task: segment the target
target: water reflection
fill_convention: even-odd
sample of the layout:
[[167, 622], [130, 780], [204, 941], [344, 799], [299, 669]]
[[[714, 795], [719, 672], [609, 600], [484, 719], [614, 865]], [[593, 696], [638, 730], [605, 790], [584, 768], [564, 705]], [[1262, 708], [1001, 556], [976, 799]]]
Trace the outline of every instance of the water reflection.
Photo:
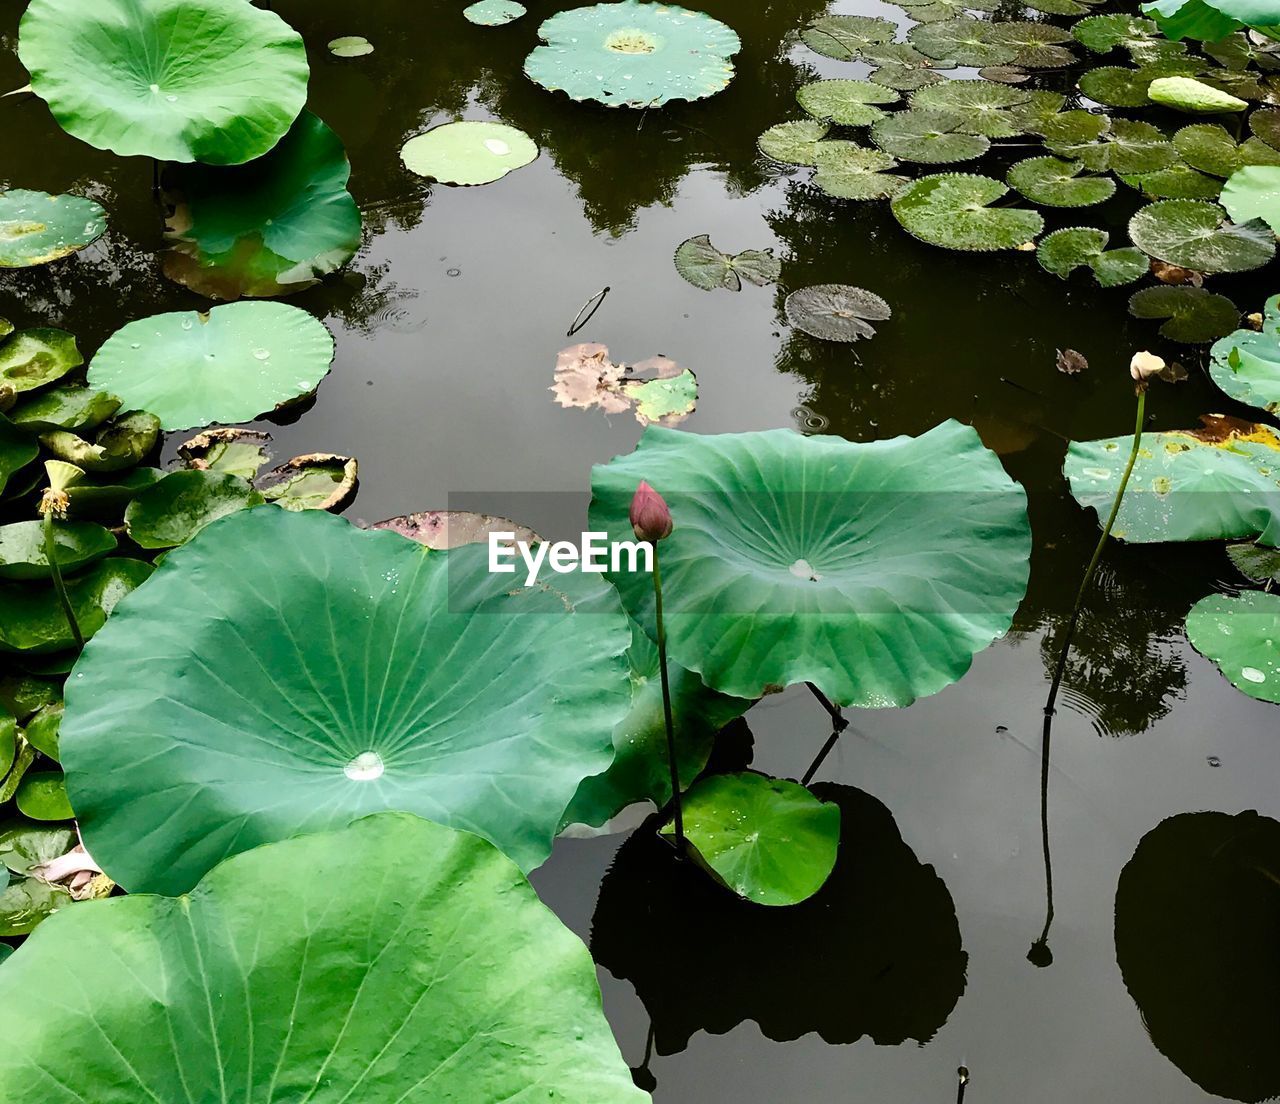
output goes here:
[[818, 782], [813, 792], [841, 806], [841, 856], [828, 883], [810, 900], [789, 908], [768, 908], [743, 902], [715, 885], [693, 866], [676, 861], [672, 847], [642, 827], [621, 848], [603, 882], [592, 925], [591, 950], [598, 963], [617, 977], [631, 981], [652, 1020], [653, 1041], [658, 1055], [680, 1052], [699, 1029], [719, 1035], [750, 1019], [772, 1040], [787, 1041], [815, 1031], [828, 1043], [849, 1043], [865, 1036], [882, 1045], [929, 1041], [948, 1018], [964, 990], [967, 961], [950, 892], [931, 866], [920, 862], [901, 837], [890, 811], [874, 797], [851, 787]]
[[1250, 811], [1233, 816], [1218, 811], [1172, 816], [1146, 835], [1121, 874], [1115, 902], [1115, 953], [1126, 984], [1156, 1047], [1194, 1082], [1210, 1093], [1244, 1102], [1258, 1102], [1280, 1095], [1280, 855], [1280, 822]]

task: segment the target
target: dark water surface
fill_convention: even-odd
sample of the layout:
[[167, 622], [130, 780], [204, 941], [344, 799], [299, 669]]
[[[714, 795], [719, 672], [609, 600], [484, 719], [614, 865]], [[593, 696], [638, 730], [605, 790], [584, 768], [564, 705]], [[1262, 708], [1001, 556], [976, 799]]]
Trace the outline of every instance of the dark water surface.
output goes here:
[[[964, 255], [919, 245], [900, 231], [884, 205], [832, 201], [756, 155], [755, 137], [773, 123], [800, 116], [793, 93], [816, 74], [859, 75], [796, 44], [796, 31], [826, 10], [902, 16], [876, 0], [830, 5], [812, 0], [701, 0], [699, 6], [738, 29], [744, 41], [735, 82], [714, 100], [642, 114], [573, 103], [532, 86], [519, 72], [540, 18], [573, 3], [530, 0], [531, 16], [501, 29], [463, 22], [460, 2], [281, 0], [275, 8], [306, 36], [313, 66], [311, 107], [339, 132], [353, 159], [352, 190], [365, 214], [366, 246], [345, 275], [292, 300], [324, 317], [337, 337], [337, 360], [312, 409], [275, 433], [278, 456], [330, 450], [359, 457], [363, 489], [348, 516], [366, 520], [446, 506], [452, 492], [584, 492], [591, 465], [632, 449], [640, 429], [630, 418], [557, 408], [548, 392], [556, 354], [580, 305], [606, 284], [610, 295], [576, 340], [602, 341], [624, 362], [664, 353], [697, 372], [701, 400], [685, 427], [702, 433], [798, 425], [859, 440], [923, 431], [949, 416], [974, 424], [1031, 494], [1034, 541], [1030, 589], [1009, 637], [979, 656], [962, 682], [904, 711], [853, 711], [850, 730], [817, 775], [845, 811], [847, 881], [803, 916], [733, 907], [670, 871], [642, 838], [565, 839], [534, 881], [546, 900], [594, 946], [609, 1015], [629, 1063], [641, 1065], [652, 1020], [655, 1099], [670, 1102], [839, 1101], [894, 1104], [954, 1101], [958, 1066], [969, 1068], [968, 1104], [1153, 1101], [1181, 1104], [1216, 1098], [1182, 1071], [1239, 1100], [1278, 1093], [1275, 1000], [1232, 996], [1230, 1015], [1211, 1014], [1177, 984], [1203, 964], [1172, 959], [1154, 964], [1169, 981], [1149, 1015], [1167, 1056], [1151, 1040], [1117, 965], [1113, 932], [1118, 878], [1142, 837], [1167, 817], [1198, 810], [1279, 812], [1280, 738], [1272, 708], [1242, 696], [1186, 644], [1180, 624], [1195, 599], [1238, 582], [1221, 548], [1112, 548], [1085, 613], [1054, 732], [1049, 805], [1056, 910], [1047, 967], [1027, 961], [1046, 909], [1040, 814], [1040, 716], [1051, 658], [1098, 528], [1067, 496], [1059, 470], [1067, 439], [1129, 432], [1133, 400], [1125, 366], [1135, 348], [1163, 350], [1152, 325], [1127, 318], [1127, 292], [1058, 281], [1026, 254]], [[61, 133], [38, 100], [0, 100], [0, 185], [91, 194], [112, 214], [110, 235], [75, 261], [0, 277], [0, 313], [21, 326], [63, 325], [91, 352], [120, 324], [154, 312], [207, 304], [158, 275], [162, 223], [150, 195], [151, 165], [94, 151]], [[432, 187], [400, 167], [400, 145], [434, 122], [494, 116], [527, 131], [543, 150], [537, 162], [483, 188]], [[872, 341], [844, 348], [791, 332], [780, 312], [785, 290], [820, 282], [852, 283], [880, 293], [895, 311]], [[750, 712], [755, 767], [798, 778], [827, 735], [826, 716], [807, 692], [791, 690]], [[677, 244], [702, 232], [727, 251], [773, 246], [784, 261], [781, 287], [703, 294], [681, 281], [670, 263]], [[1198, 371], [1202, 354], [1177, 352], [1193, 370], [1188, 383], [1151, 392], [1152, 427], [1179, 429], [1209, 410], [1238, 412]], [[0, 88], [26, 83], [13, 52], [19, 4], [0, 10]], [[1242, 956], [1219, 980], [1230, 995], [1275, 966]], [[369, 37], [377, 52], [352, 61], [329, 57], [324, 44], [348, 33]], [[1090, 372], [1070, 378], [1054, 370], [1054, 349], [1070, 346], [1089, 357]], [[1255, 279], [1226, 286], [1249, 311], [1274, 289]], [[1125, 188], [1099, 215], [1119, 231], [1134, 203]], [[548, 518], [520, 518], [552, 537]], [[1252, 1029], [1270, 1043], [1250, 1051]]]

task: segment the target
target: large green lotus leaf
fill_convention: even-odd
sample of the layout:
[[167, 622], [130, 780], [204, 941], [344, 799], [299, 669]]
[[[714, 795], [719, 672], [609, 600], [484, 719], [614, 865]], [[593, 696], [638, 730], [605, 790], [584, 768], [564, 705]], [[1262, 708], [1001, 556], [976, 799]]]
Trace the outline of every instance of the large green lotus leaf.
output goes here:
[[1239, 144], [1220, 124], [1202, 123], [1185, 126], [1175, 133], [1173, 141], [1178, 152], [1189, 165], [1211, 175], [1226, 178], [1247, 165], [1280, 165], [1280, 153], [1264, 142], [1252, 137]]
[[1132, 187], [1139, 189], [1147, 196], [1154, 199], [1202, 199], [1217, 200], [1224, 182], [1182, 163], [1177, 163], [1166, 168], [1147, 173], [1121, 175], [1123, 182]]
[[[606, 772], [583, 780], [564, 815], [562, 825], [578, 824], [599, 828], [629, 805], [648, 800], [662, 809], [671, 798], [671, 781], [658, 652], [656, 646], [636, 623], [632, 622], [632, 640], [628, 655], [631, 671], [631, 707], [613, 731], [615, 758]], [[681, 789], [689, 788], [708, 762], [717, 734], [722, 727], [747, 711], [752, 702], [710, 690], [696, 674], [669, 661], [668, 672]]]
[[1065, 161], [1055, 157], [1036, 157], [1019, 162], [1010, 168], [1007, 178], [1009, 183], [1030, 201], [1048, 206], [1067, 207], [1084, 207], [1104, 202], [1114, 194], [1115, 182], [1106, 177], [1080, 176], [1085, 167], [1079, 162]]
[[0, 494], [4, 491], [9, 479], [36, 459], [39, 453], [39, 446], [28, 434], [20, 430], [4, 415], [0, 413]]
[[1221, 191], [1221, 203], [1235, 222], [1241, 223], [1256, 219], [1264, 221], [1274, 233], [1280, 230], [1280, 166], [1252, 166], [1242, 168], [1234, 172]]
[[998, 41], [995, 24], [966, 16], [952, 20], [919, 24], [908, 32], [908, 41], [928, 57], [939, 60], [946, 59], [963, 66], [984, 66], [1012, 63], [1019, 52], [1017, 48]]
[[829, 140], [817, 143], [815, 151], [816, 172], [812, 183], [832, 197], [856, 200], [890, 199], [907, 182], [906, 178], [888, 173], [899, 165], [896, 160], [880, 150], [864, 148], [853, 142]]
[[272, 151], [248, 165], [233, 167], [178, 166], [164, 178], [172, 209], [167, 235], [174, 244], [163, 260], [166, 275], [202, 294], [222, 300], [287, 294], [306, 288], [349, 261], [361, 242], [361, 215], [347, 187], [351, 168], [344, 149], [334, 132], [312, 113], [304, 111]]
[[[28, 583], [0, 583], [0, 652], [19, 651], [38, 655], [64, 652], [75, 646], [75, 640], [67, 624], [63, 609], [52, 586], [33, 587]], [[68, 595], [84, 638], [88, 639], [104, 624], [119, 600], [142, 583], [152, 573], [152, 566], [147, 562], [112, 556], [97, 563], [81, 574], [65, 582]]]
[[42, 328], [11, 332], [0, 340], [0, 388], [9, 388], [18, 394], [43, 387], [59, 379], [84, 362], [73, 335], [62, 330]]
[[1271, 1044], [1280, 1032], [1280, 1013], [1274, 997], [1280, 988], [1280, 897], [1274, 877], [1280, 852], [1280, 822], [1251, 811], [1232, 815], [1221, 812], [1184, 813], [1167, 819], [1145, 836], [1120, 874], [1115, 901], [1115, 955], [1125, 984], [1154, 1046], [1209, 1098], [1259, 1102], [1280, 1096], [1280, 1051]]
[[823, 16], [809, 23], [802, 32], [803, 42], [817, 53], [840, 60], [854, 60], [864, 56], [869, 47], [892, 43], [897, 33], [897, 25], [886, 19], [852, 15]]
[[983, 136], [966, 133], [966, 121], [962, 113], [946, 110], [913, 109], [890, 114], [871, 126], [871, 140], [886, 153], [898, 159], [929, 164], [952, 163], [979, 158], [990, 149], [990, 141]]
[[990, 206], [1009, 192], [1002, 182], [983, 176], [962, 174], [942, 174], [919, 179], [896, 195], [891, 204], [893, 214], [908, 233], [928, 243], [950, 249], [981, 251], [1017, 248], [1035, 238], [1043, 229], [1043, 219], [1037, 212], [1014, 208], [997, 208]]
[[129, 323], [109, 337], [91, 361], [88, 383], [121, 396], [127, 405], [155, 413], [165, 430], [185, 429], [217, 422], [232, 424], [249, 421], [312, 392], [329, 369], [334, 353], [334, 341], [324, 325], [304, 310], [275, 302], [238, 302], [215, 307], [206, 313], [186, 311], [156, 315]]
[[[43, 521], [20, 521], [0, 526], [0, 579], [36, 580], [50, 578], [49, 560], [46, 554]], [[57, 562], [63, 574], [73, 572], [113, 551], [117, 545], [116, 537], [108, 530], [92, 522], [54, 522], [54, 542]]]
[[816, 147], [829, 131], [829, 123], [815, 120], [798, 120], [773, 125], [760, 135], [757, 144], [759, 151], [772, 160], [784, 164], [810, 166], [816, 164]]
[[304, 106], [309, 72], [303, 39], [275, 14], [238, 0], [32, 0], [21, 21], [18, 51], [35, 93], [47, 102], [54, 117], [67, 132], [93, 146], [123, 155], [141, 155], [164, 161], [239, 164], [265, 154], [280, 140]]
[[1165, 76], [1153, 80], [1148, 89], [1149, 98], [1156, 103], [1189, 113], [1207, 114], [1237, 112], [1248, 108], [1247, 102], [1191, 77], [1183, 76]]
[[530, 79], [550, 91], [565, 91], [572, 100], [593, 100], [609, 106], [654, 107], [676, 100], [696, 100], [721, 92], [735, 76], [731, 59], [741, 48], [740, 38], [730, 27], [704, 13], [666, 4], [626, 0], [561, 11], [543, 22], [537, 33], [543, 42], [527, 56], [523, 70]]
[[264, 497], [241, 477], [225, 472], [185, 470], [173, 472], [138, 493], [125, 509], [124, 520], [130, 538], [140, 547], [150, 549], [170, 548], [187, 542], [207, 525], [231, 513], [264, 503]]
[[106, 215], [102, 207], [94, 201], [73, 195], [51, 195], [40, 192], [16, 189], [0, 193], [0, 268], [19, 268], [45, 264], [75, 253], [100, 237], [106, 230]]
[[1071, 64], [1076, 59], [1072, 51], [1066, 44], [1074, 41], [1069, 31], [1049, 23], [1017, 20], [991, 23], [990, 39], [993, 43], [1009, 47], [1017, 51], [1011, 63], [1022, 68], [1053, 68]]
[[468, 120], [442, 124], [408, 140], [401, 150], [401, 159], [407, 168], [418, 175], [449, 184], [474, 186], [491, 183], [534, 161], [539, 155], [538, 146], [525, 132], [500, 122]]
[[961, 116], [961, 132], [993, 138], [1009, 138], [1025, 132], [1022, 121], [1006, 109], [1031, 102], [1031, 93], [981, 80], [952, 80], [922, 88], [913, 95], [911, 103], [912, 110], [938, 110], [954, 112]]
[[[1136, 543], [1253, 538], [1269, 546], [1280, 548], [1280, 438], [1271, 428], [1221, 415], [1204, 415], [1201, 429], [1143, 434], [1141, 448], [1112, 535]], [[1107, 516], [1133, 441], [1128, 436], [1071, 444], [1063, 467], [1076, 501]]]
[[1240, 402], [1263, 409], [1274, 415], [1280, 410], [1280, 296], [1274, 296], [1266, 301], [1261, 330], [1241, 329], [1221, 338], [1212, 347], [1209, 368], [1211, 378], [1226, 394]]
[[114, 879], [132, 891], [182, 892], [228, 854], [388, 808], [406, 810], [486, 836], [528, 870], [545, 860], [562, 815], [582, 779], [605, 770], [612, 754], [611, 731], [629, 708], [628, 626], [614, 595], [599, 578], [578, 573], [524, 588], [514, 576], [489, 572], [484, 544], [435, 553], [394, 533], [362, 530], [325, 512], [258, 508], [227, 516], [167, 556], [155, 579], [125, 604], [81, 658], [70, 681], [60, 743], [71, 795], [89, 849]]
[[487, 841], [398, 812], [386, 813], [335, 831], [281, 842], [229, 859], [206, 877], [189, 897], [138, 896], [84, 904], [54, 917], [6, 963], [0, 977], [0, 1029], [9, 1042], [0, 1058], [0, 1096], [17, 1100], [35, 1085], [46, 1104], [82, 1102], [88, 1084], [96, 1101], [179, 1101], [198, 1085], [201, 1099], [237, 1104], [309, 1100], [316, 1104], [358, 1101], [412, 1104], [530, 1099], [606, 1104], [642, 1104], [649, 1096], [635, 1087], [603, 1015], [595, 971], [583, 944], [541, 902], [516, 867]]
[[702, 290], [726, 289], [737, 292], [741, 290], [743, 278], [757, 286], [764, 286], [775, 282], [781, 273], [781, 263], [770, 250], [749, 249], [730, 256], [712, 245], [709, 235], [701, 234], [688, 239], [677, 248], [674, 258], [675, 270], [689, 283]]
[[1280, 13], [1272, 0], [1156, 0], [1142, 6], [1143, 12], [1154, 17], [1162, 32], [1170, 39], [1190, 38], [1213, 42], [1239, 29], [1240, 23], [1275, 30], [1275, 24], [1280, 23]]
[[1237, 224], [1231, 223], [1222, 208], [1212, 203], [1194, 200], [1166, 200], [1151, 204], [1139, 210], [1129, 222], [1129, 235], [1134, 244], [1148, 254], [1168, 263], [1205, 273], [1241, 272], [1258, 268], [1268, 263], [1275, 254], [1276, 237], [1260, 219]]
[[797, 93], [797, 100], [802, 108], [815, 118], [849, 126], [867, 125], [883, 117], [886, 113], [877, 106], [896, 102], [900, 97], [896, 91], [867, 81], [839, 79], [817, 81], [801, 86]]
[[1202, 288], [1188, 285], [1160, 285], [1138, 290], [1130, 299], [1129, 311], [1135, 318], [1168, 319], [1159, 327], [1161, 335], [1173, 341], [1190, 344], [1201, 344], [1213, 341], [1232, 331], [1239, 322], [1240, 312], [1230, 299]]
[[57, 458], [82, 468], [87, 472], [99, 473], [120, 471], [138, 464], [155, 446], [160, 432], [160, 421], [156, 416], [144, 411], [134, 411], [117, 417], [100, 427], [91, 442], [72, 432], [57, 430], [43, 434], [39, 440]]
[[43, 433], [59, 430], [81, 431], [95, 429], [114, 415], [121, 405], [121, 399], [108, 393], [83, 387], [63, 387], [44, 391], [17, 406], [9, 415], [13, 423], [33, 433]]
[[[719, 882], [742, 898], [764, 906], [790, 906], [809, 899], [822, 887], [835, 866], [840, 835], [840, 810], [836, 804], [823, 802], [802, 785], [752, 772], [714, 775], [700, 782], [686, 796], [683, 808], [685, 834], [693, 852]], [[668, 824], [662, 834], [674, 836], [674, 828]]]
[[1066, 280], [1072, 271], [1081, 266], [1088, 266], [1099, 284], [1107, 288], [1137, 281], [1149, 271], [1149, 260], [1139, 249], [1125, 248], [1106, 251], [1109, 235], [1104, 231], [1088, 227], [1072, 227], [1055, 231], [1042, 239], [1037, 248], [1037, 260], [1046, 270]]
[[[1029, 540], [1024, 497], [970, 427], [950, 421], [921, 436], [857, 444], [781, 431], [703, 436], [650, 426], [635, 452], [593, 469], [592, 529], [629, 540], [628, 506], [638, 484], [645, 479], [670, 502], [676, 530], [660, 544], [669, 654], [713, 687], [734, 696], [756, 698], [767, 688], [811, 680], [840, 704], [901, 705], [943, 688], [967, 671], [973, 655], [1005, 631], [1025, 588]], [[646, 626], [653, 624], [653, 586], [647, 572], [619, 572], [613, 577], [629, 610]]]
[[1194, 647], [1217, 665], [1227, 679], [1237, 688], [1249, 696], [1268, 702], [1280, 702], [1280, 650], [1275, 642], [1280, 639], [1280, 595], [1259, 591], [1247, 591], [1235, 597], [1219, 594], [1210, 595], [1197, 602], [1188, 613], [1186, 621], [1187, 636]]

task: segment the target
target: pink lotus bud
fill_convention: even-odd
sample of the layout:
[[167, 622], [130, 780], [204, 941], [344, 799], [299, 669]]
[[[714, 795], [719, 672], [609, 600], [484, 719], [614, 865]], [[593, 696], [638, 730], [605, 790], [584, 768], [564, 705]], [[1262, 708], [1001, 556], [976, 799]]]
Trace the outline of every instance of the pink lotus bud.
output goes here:
[[646, 482], [642, 481], [637, 488], [630, 507], [629, 519], [636, 537], [641, 540], [656, 542], [670, 535], [673, 530], [673, 523], [670, 511], [663, 497]]
[[1141, 351], [1134, 354], [1130, 366], [1131, 377], [1135, 382], [1143, 383], [1153, 376], [1157, 375], [1165, 369], [1165, 361], [1161, 358], [1146, 351]]

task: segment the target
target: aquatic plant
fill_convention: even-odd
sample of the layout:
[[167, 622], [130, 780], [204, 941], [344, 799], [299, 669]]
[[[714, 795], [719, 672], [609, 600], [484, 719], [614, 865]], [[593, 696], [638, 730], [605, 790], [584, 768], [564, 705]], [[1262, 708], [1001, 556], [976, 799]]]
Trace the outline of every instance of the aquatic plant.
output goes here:
[[724, 253], [713, 245], [708, 235], [704, 234], [687, 239], [677, 248], [674, 258], [675, 270], [693, 286], [706, 291], [725, 289], [736, 292], [741, 290], [743, 278], [755, 286], [764, 286], [776, 282], [781, 272], [781, 263], [770, 250], [749, 249], [732, 255]]
[[54, 195], [28, 190], [11, 189], [0, 193], [0, 268], [20, 268], [46, 264], [75, 253], [96, 241], [106, 230], [106, 214], [102, 207], [93, 200], [71, 195]]

